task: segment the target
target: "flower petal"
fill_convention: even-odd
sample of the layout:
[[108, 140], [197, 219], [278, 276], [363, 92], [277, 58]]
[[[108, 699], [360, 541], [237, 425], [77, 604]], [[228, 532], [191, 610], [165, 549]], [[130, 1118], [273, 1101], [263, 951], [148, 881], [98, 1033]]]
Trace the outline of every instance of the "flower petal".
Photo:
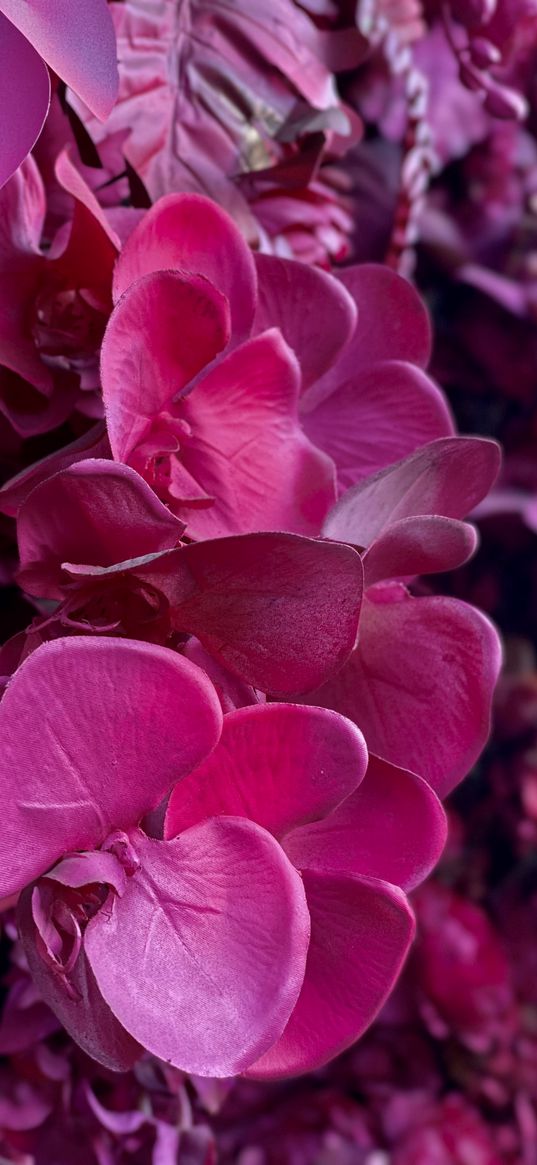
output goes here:
[[312, 397], [308, 393], [303, 399], [304, 410], [302, 418], [305, 431], [312, 441], [332, 457], [337, 467], [339, 487], [344, 490], [430, 441], [453, 434], [453, 423], [448, 406], [440, 390], [421, 369], [409, 363], [393, 360], [386, 360], [373, 366], [361, 369], [350, 369], [348, 375], [340, 380], [335, 391], [309, 412]]
[[64, 853], [98, 847], [113, 828], [129, 828], [160, 802], [172, 784], [200, 762], [218, 740], [222, 716], [215, 692], [203, 673], [188, 661], [166, 649], [132, 641], [83, 637], [60, 639], [42, 645], [22, 664], [9, 684], [0, 707], [0, 786], [3, 808], [0, 874], [0, 898], [19, 890], [55, 863]]
[[348, 796], [333, 812], [323, 819], [292, 831], [285, 839], [284, 849], [295, 866], [320, 872], [348, 873], [383, 879], [409, 892], [424, 879], [439, 860], [446, 839], [447, 825], [445, 813], [439, 799], [424, 779], [371, 755], [366, 775], [356, 791]]
[[468, 773], [485, 743], [489, 732], [491, 700], [501, 661], [501, 648], [496, 631], [481, 612], [458, 600], [442, 597], [412, 598], [402, 585], [391, 583], [371, 588], [363, 601], [358, 648], [334, 679], [307, 697], [307, 702], [326, 704], [355, 721], [363, 731], [370, 750], [394, 764], [421, 774], [442, 798]]
[[261, 690], [282, 696], [315, 688], [329, 675], [337, 672], [352, 650], [356, 639], [362, 591], [362, 564], [358, 555], [347, 548], [285, 534], [268, 533], [213, 540], [184, 547], [174, 579], [176, 594], [167, 586], [174, 628], [196, 635], [211, 653], [240, 677]]
[[[118, 84], [118, 74], [116, 58], [116, 43], [112, 19], [106, 0], [33, 0], [29, 3], [22, 3], [18, 0], [0, 0], [0, 10], [17, 28], [46, 62], [79, 96], [96, 116], [103, 120], [108, 116], [116, 99]], [[18, 83], [14, 91], [19, 92]]]
[[373, 543], [363, 557], [365, 585], [369, 587], [376, 582], [392, 578], [401, 578], [455, 569], [467, 561], [475, 551], [478, 541], [477, 530], [468, 523], [437, 516], [418, 516], [403, 519], [388, 527]]
[[174, 789], [169, 802], [164, 835], [169, 838], [204, 818], [222, 815], [250, 818], [280, 838], [295, 827], [321, 818], [334, 808], [360, 784], [367, 768], [367, 749], [362, 735], [350, 721], [322, 708], [306, 708], [299, 705], [267, 704], [243, 708], [226, 716], [219, 745], [200, 767]]
[[330, 368], [353, 335], [357, 314], [353, 300], [338, 280], [323, 271], [300, 262], [257, 253], [255, 257], [258, 276], [258, 305], [253, 329], [256, 334], [276, 325], [298, 358], [302, 375], [302, 389], [306, 388]]
[[[42, 129], [48, 111], [50, 99], [50, 78], [45, 65], [30, 43], [2, 13], [6, 5], [1, 5], [0, 16], [0, 187], [12, 176], [34, 145]], [[20, 10], [30, 6], [21, 4], [15, 0], [14, 6]], [[16, 104], [14, 109], [14, 95], [16, 95]]]
[[103, 395], [111, 447], [115, 458], [124, 462], [148, 430], [150, 420], [158, 415], [190, 380], [226, 346], [229, 336], [227, 305], [222, 295], [206, 280], [198, 276], [187, 276], [168, 271], [149, 274], [130, 287], [112, 313], [103, 341], [101, 363]]
[[32, 897], [36, 888], [30, 885], [20, 897], [17, 910], [17, 921], [19, 933], [32, 977], [42, 997], [67, 1031], [87, 1054], [112, 1071], [124, 1072], [129, 1070], [144, 1051], [120, 1024], [102, 997], [89, 963], [82, 947], [74, 967], [68, 975], [70, 991], [47, 964], [38, 950], [39, 937], [32, 910]]
[[184, 527], [159, 500], [149, 486], [135, 471], [124, 465], [102, 459], [89, 459], [74, 464], [37, 485], [20, 509], [17, 524], [17, 533], [20, 564], [19, 581], [23, 588], [41, 597], [62, 598], [63, 563], [105, 567], [134, 558], [152, 554], [177, 545]]
[[181, 403], [181, 411], [193, 434], [181, 450], [181, 462], [215, 504], [210, 507], [189, 510], [187, 505], [175, 507], [175, 512], [186, 521], [190, 534], [196, 538], [218, 537], [226, 534], [255, 532], [261, 529], [290, 531], [301, 534], [317, 534], [334, 494], [333, 466], [329, 459], [305, 437], [298, 422], [297, 407], [300, 379], [296, 358], [277, 330], [273, 329], [245, 343], [220, 360], [195, 386], [193, 390]]
[[320, 1067], [353, 1043], [372, 1022], [394, 985], [408, 951], [414, 932], [414, 918], [406, 898], [398, 888], [376, 880], [307, 870], [303, 875], [311, 921], [311, 937], [304, 983], [297, 1005], [281, 1038], [246, 1074], [257, 1079], [273, 1079], [310, 1071]]
[[417, 515], [440, 515], [447, 518], [462, 519], [485, 497], [494, 484], [500, 468], [501, 452], [497, 442], [481, 438], [455, 436], [437, 439], [394, 465], [390, 465], [364, 480], [345, 493], [328, 516], [324, 525], [324, 536], [367, 547], [396, 521]]
[[179, 270], [183, 273], [204, 275], [225, 297], [229, 304], [234, 335], [240, 337], [249, 335], [256, 303], [256, 273], [252, 254], [241, 233], [230, 217], [212, 200], [196, 194], [169, 194], [156, 202], [132, 233], [121, 253], [114, 275], [114, 298], [118, 299], [135, 280], [148, 273], [163, 270]]
[[358, 321], [353, 343], [346, 351], [338, 367], [339, 374], [348, 375], [358, 367], [384, 361], [388, 352], [390, 360], [407, 361], [422, 368], [427, 367], [431, 350], [431, 327], [427, 311], [418, 293], [411, 283], [392, 270], [379, 264], [362, 264], [342, 269], [337, 275], [354, 300], [358, 309]]
[[309, 917], [301, 880], [271, 835], [250, 822], [228, 819], [203, 823], [170, 842], [155, 842], [138, 832], [132, 839], [142, 867], [129, 881], [125, 895], [113, 899], [110, 909], [100, 911], [88, 925], [84, 945], [100, 990], [120, 1022], [147, 1050], [187, 1072], [224, 1077], [241, 1071], [278, 1038], [296, 1002], [303, 980], [309, 936]]

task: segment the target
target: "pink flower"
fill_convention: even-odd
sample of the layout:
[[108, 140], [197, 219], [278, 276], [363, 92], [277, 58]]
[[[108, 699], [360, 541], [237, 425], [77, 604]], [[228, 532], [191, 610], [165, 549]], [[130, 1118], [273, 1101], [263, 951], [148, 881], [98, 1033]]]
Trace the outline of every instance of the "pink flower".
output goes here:
[[368, 1026], [392, 987], [413, 935], [412, 917], [402, 891], [416, 885], [436, 861], [445, 839], [445, 823], [439, 802], [424, 780], [371, 756], [365, 776], [367, 758], [360, 732], [328, 711], [281, 704], [244, 708], [226, 716], [219, 745], [200, 767], [174, 789], [166, 812], [165, 837], [173, 838], [209, 817], [246, 817], [273, 833], [303, 877], [312, 927], [304, 984], [293, 1012], [279, 1041], [251, 1067], [250, 1075], [267, 1080], [317, 1068], [354, 1041]]
[[94, 114], [104, 121], [115, 101], [118, 81], [115, 39], [110, 12], [106, 0], [21, 0], [0, 0], [0, 142], [0, 186], [4, 183], [17, 168], [33, 146], [42, 128], [48, 109], [50, 97], [50, 81], [45, 62], [85, 101]]
[[500, 465], [497, 445], [479, 439], [448, 439], [436, 442], [346, 492], [326, 521], [324, 531], [329, 537], [364, 547], [365, 589], [357, 647], [339, 674], [307, 699], [339, 710], [360, 725], [371, 749], [388, 760], [422, 774], [443, 797], [470, 769], [488, 737], [492, 696], [502, 655], [496, 631], [479, 611], [454, 599], [439, 596], [415, 598], [400, 579], [461, 564], [472, 552], [476, 539], [471, 529], [460, 520], [492, 486]]
[[173, 645], [193, 633], [222, 666], [257, 688], [286, 696], [311, 689], [336, 672], [352, 651], [357, 635], [362, 589], [362, 566], [358, 554], [351, 548], [285, 534], [253, 534], [181, 546], [184, 525], [161, 503], [144, 480], [130, 468], [110, 461], [95, 459], [77, 462], [36, 486], [18, 513], [19, 584], [36, 597], [62, 601], [52, 616], [31, 628], [22, 648], [27, 652], [32, 638], [83, 630], [127, 635]]
[[[56, 176], [75, 201], [72, 222], [59, 230], [46, 254], [42, 247], [46, 206], [43, 185], [36, 165], [30, 157], [0, 192], [0, 211], [4, 228], [0, 242], [0, 408], [17, 431], [25, 437], [57, 427], [80, 401], [78, 389], [93, 390], [99, 387], [98, 359], [101, 340], [112, 305], [111, 296], [112, 273], [119, 243], [96, 199], [66, 154], [61, 154], [56, 166]], [[85, 400], [95, 409], [96, 404], [89, 391]]]
[[428, 358], [430, 338], [426, 311], [411, 286], [390, 270], [368, 265], [346, 270], [338, 280], [297, 262], [259, 254], [255, 261], [228, 217], [200, 196], [179, 195], [160, 200], [131, 235], [116, 265], [114, 292], [119, 299], [103, 342], [102, 381], [109, 436], [114, 458], [132, 465], [187, 524], [196, 539], [262, 528], [288, 529], [300, 533], [316, 533], [334, 495], [334, 462], [342, 489], [433, 438], [452, 433], [452, 421], [441, 393], [422, 370]]
[[[303, 981], [310, 925], [301, 879], [268, 830], [240, 817], [206, 820], [169, 841], [151, 839], [137, 826], [145, 814], [157, 807], [174, 783], [205, 759], [219, 738], [223, 714], [209, 680], [192, 664], [166, 649], [128, 641], [72, 638], [44, 645], [23, 664], [9, 685], [0, 710], [1, 752], [0, 780], [5, 804], [0, 891], [2, 897], [24, 890], [18, 906], [19, 926], [31, 972], [44, 998], [87, 1052], [114, 1069], [129, 1067], [140, 1054], [140, 1044], [179, 1067], [203, 1075], [229, 1075], [246, 1068], [278, 1039], [296, 1002]], [[359, 749], [347, 750], [346, 769], [361, 775], [362, 741], [353, 727], [338, 719], [333, 733], [343, 749], [358, 735]]]

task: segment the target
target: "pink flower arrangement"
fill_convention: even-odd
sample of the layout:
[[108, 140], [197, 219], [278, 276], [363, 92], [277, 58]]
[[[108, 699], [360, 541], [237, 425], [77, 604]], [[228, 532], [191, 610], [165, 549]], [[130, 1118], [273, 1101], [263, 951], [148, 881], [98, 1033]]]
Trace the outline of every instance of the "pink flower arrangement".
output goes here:
[[[0, 588], [0, 785], [4, 818], [1, 840], [0, 1158], [19, 1165], [381, 1165], [532, 1165], [537, 1124], [532, 855], [536, 826], [535, 408], [532, 369], [536, 270], [535, 12], [533, 0], [363, 0], [269, 0], [260, 10], [243, 0], [0, 1]], [[492, 617], [506, 634], [506, 672], [497, 687], [503, 648]]]

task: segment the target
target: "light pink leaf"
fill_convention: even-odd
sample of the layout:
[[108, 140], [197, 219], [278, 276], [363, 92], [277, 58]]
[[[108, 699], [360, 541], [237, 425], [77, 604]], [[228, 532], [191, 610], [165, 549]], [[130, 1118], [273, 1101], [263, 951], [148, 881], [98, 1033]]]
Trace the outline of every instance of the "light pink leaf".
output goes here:
[[[2, 3], [0, 14], [0, 187], [11, 177], [33, 147], [42, 129], [48, 111], [50, 99], [50, 82], [48, 70], [30, 43], [17, 29], [2, 13], [6, 6]], [[12, 0], [12, 7], [23, 8], [18, 0]]]
[[0, 10], [12, 23], [47, 63], [80, 97], [94, 114], [102, 120], [108, 116], [116, 99], [118, 83], [118, 73], [116, 59], [116, 44], [112, 20], [106, 0], [33, 0], [29, 3], [18, 0], [0, 0]]

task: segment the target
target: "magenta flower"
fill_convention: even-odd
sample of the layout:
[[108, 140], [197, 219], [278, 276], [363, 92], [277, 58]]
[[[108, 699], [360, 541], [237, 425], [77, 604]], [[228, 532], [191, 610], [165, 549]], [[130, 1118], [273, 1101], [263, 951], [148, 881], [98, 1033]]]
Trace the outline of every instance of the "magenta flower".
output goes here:
[[[164, 643], [193, 633], [223, 666], [259, 689], [285, 695], [311, 690], [337, 671], [352, 652], [357, 635], [362, 589], [362, 563], [352, 548], [285, 534], [254, 534], [180, 546], [184, 526], [158, 499], [144, 480], [128, 467], [110, 461], [94, 459], [80, 462], [46, 479], [33, 490], [18, 513], [19, 582], [26, 591], [39, 597], [61, 601], [61, 606], [42, 625], [43, 636], [84, 631], [120, 633]], [[33, 637], [39, 642], [39, 624], [22, 637], [24, 652]]]
[[96, 199], [72, 163], [67, 153], [61, 154], [56, 165], [56, 175], [65, 190], [74, 197], [74, 212], [70, 226], [60, 228], [46, 254], [42, 245], [46, 206], [43, 184], [35, 163], [30, 157], [0, 192], [0, 212], [3, 224], [0, 246], [0, 409], [18, 432], [25, 437], [59, 426], [80, 401], [79, 386], [87, 392], [86, 399], [90, 415], [96, 406], [94, 390], [99, 387], [99, 348], [112, 305], [111, 294], [112, 273], [119, 243]]
[[[2, 897], [24, 890], [18, 906], [19, 925], [30, 968], [43, 997], [86, 1051], [112, 1068], [128, 1068], [144, 1047], [181, 1068], [203, 1075], [229, 1075], [245, 1069], [278, 1039], [296, 1002], [303, 981], [310, 926], [301, 880], [280, 846], [266, 829], [236, 816], [202, 822], [170, 841], [153, 840], [137, 824], [163, 800], [173, 784], [210, 754], [221, 732], [222, 713], [210, 681], [192, 664], [166, 649], [132, 642], [83, 638], [46, 643], [23, 664], [9, 685], [0, 709], [1, 755], [0, 779], [5, 803], [0, 890]], [[355, 729], [338, 718], [334, 723], [334, 745], [341, 739], [346, 774], [360, 768], [365, 749]], [[309, 721], [317, 726], [319, 713], [311, 712]]]
[[105, 0], [0, 0], [0, 186], [11, 176], [31, 149], [40, 133], [48, 110], [50, 97], [50, 81], [45, 62], [78, 94], [96, 116], [103, 120], [109, 114], [116, 98], [118, 82], [115, 37], [110, 11]]
[[357, 1039], [371, 1021], [393, 985], [413, 935], [412, 915], [401, 889], [413, 888], [436, 862], [445, 838], [445, 818], [436, 796], [422, 779], [371, 756], [366, 774], [367, 757], [362, 735], [347, 722], [325, 710], [281, 704], [244, 708], [225, 717], [220, 743], [211, 755], [171, 793], [164, 834], [170, 840], [208, 818], [247, 818], [273, 833], [302, 875], [311, 919], [311, 936], [303, 988], [282, 1037], [251, 1067], [250, 1074], [263, 1079], [286, 1076], [317, 1068]]
[[394, 273], [373, 265], [348, 269], [339, 280], [297, 262], [260, 255], [254, 259], [229, 218], [200, 196], [179, 195], [160, 200], [132, 233], [115, 267], [114, 294], [120, 298], [103, 339], [102, 382], [109, 437], [114, 458], [132, 465], [187, 524], [192, 537], [203, 538], [263, 528], [276, 528], [316, 534], [334, 496], [334, 473], [342, 489], [431, 439], [453, 433], [452, 421], [443, 396], [422, 370], [429, 355], [430, 335], [426, 312], [412, 287]]
[[422, 774], [442, 797], [450, 791], [470, 769], [486, 741], [490, 725], [491, 700], [501, 661], [501, 647], [495, 630], [481, 612], [457, 600], [440, 596], [415, 598], [402, 582], [421, 572], [449, 569], [465, 561], [475, 546], [475, 535], [460, 520], [491, 488], [499, 468], [498, 447], [492, 442], [473, 439], [440, 440], [346, 492], [325, 523], [324, 533], [331, 538], [365, 547], [364, 566], [366, 585], [360, 620], [360, 633], [356, 650], [336, 676], [307, 699], [336, 709], [359, 724], [371, 749], [389, 761]]

